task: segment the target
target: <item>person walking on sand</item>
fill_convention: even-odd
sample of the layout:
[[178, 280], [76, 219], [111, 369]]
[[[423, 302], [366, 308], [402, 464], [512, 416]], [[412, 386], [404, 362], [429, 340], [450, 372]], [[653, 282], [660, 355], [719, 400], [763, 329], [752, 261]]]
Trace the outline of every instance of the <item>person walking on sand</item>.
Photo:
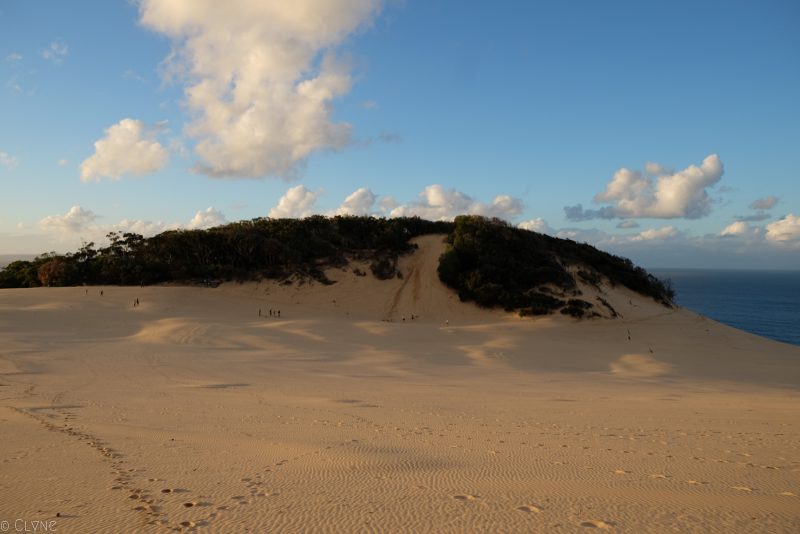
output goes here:
[[258, 316], [261, 317], [262, 315], [262, 311], [260, 307], [258, 310]]

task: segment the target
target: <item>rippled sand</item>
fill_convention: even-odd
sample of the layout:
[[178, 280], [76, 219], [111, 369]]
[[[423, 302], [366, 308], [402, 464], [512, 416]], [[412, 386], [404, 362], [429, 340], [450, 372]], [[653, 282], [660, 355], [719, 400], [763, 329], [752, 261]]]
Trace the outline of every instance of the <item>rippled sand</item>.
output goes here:
[[528, 321], [462, 304], [435, 280], [435, 260], [442, 246], [434, 237], [420, 240], [420, 251], [403, 262], [404, 279], [382, 282], [341, 269], [331, 273], [336, 285], [233, 284], [214, 289], [166, 287], [130, 288], [71, 288], [0, 291], [0, 520], [55, 520], [59, 532], [163, 532], [165, 527], [197, 532], [577, 532], [594, 529], [627, 532], [800, 532], [800, 349], [751, 336], [681, 310], [666, 310], [624, 291], [607, 289], [606, 297], [624, 318], [577, 322], [560, 316]]

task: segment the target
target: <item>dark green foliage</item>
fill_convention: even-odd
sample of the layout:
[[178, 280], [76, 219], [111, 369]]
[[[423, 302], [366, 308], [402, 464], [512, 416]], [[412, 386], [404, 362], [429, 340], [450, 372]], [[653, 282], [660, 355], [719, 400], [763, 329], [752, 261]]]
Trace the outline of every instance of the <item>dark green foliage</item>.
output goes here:
[[376, 268], [379, 274], [395, 276], [397, 256], [413, 250], [409, 240], [419, 235], [451, 232], [452, 223], [426, 221], [418, 218], [379, 219], [368, 217], [333, 217], [313, 216], [305, 219], [258, 219], [238, 222], [207, 230], [172, 230], [147, 239], [137, 234], [110, 233], [108, 247], [95, 249], [93, 243], [86, 244], [78, 252], [61, 256], [52, 253], [41, 256], [32, 261], [14, 262], [0, 272], [0, 287], [35, 287], [41, 285], [64, 286], [85, 284], [134, 285], [167, 282], [196, 283], [207, 285], [209, 281], [228, 280], [240, 281], [264, 278], [285, 278], [293, 274], [328, 284], [333, 283], [324, 276], [324, 267], [346, 265], [348, 255], [377, 261]]
[[[171, 282], [209, 286], [224, 280], [286, 279], [290, 277], [330, 284], [324, 273], [326, 267], [346, 265], [351, 258], [369, 261], [372, 274], [381, 279], [403, 276], [397, 268], [398, 257], [414, 249], [409, 240], [420, 235], [448, 234], [449, 249], [441, 258], [438, 269], [440, 279], [458, 292], [461, 299], [474, 301], [481, 306], [518, 310], [523, 315], [541, 315], [563, 308], [562, 313], [578, 317], [596, 314], [588, 302], [574, 298], [581, 293], [569, 268], [584, 282], [595, 285], [604, 280], [627, 287], [669, 305], [673, 295], [672, 289], [626, 259], [607, 254], [590, 246], [515, 228], [502, 221], [474, 216], [459, 216], [453, 223], [427, 221], [416, 217], [387, 219], [344, 216], [331, 217], [314, 216], [304, 219], [252, 219], [206, 230], [172, 230], [147, 239], [132, 233], [109, 233], [109, 246], [96, 249], [94, 243], [87, 243], [74, 254], [44, 254], [31, 261], [16, 261], [0, 271], [0, 287], [68, 286], [85, 284], [132, 285]], [[354, 268], [355, 275], [364, 276], [364, 272]]]
[[608, 309], [611, 314], [612, 318], [616, 318], [620, 316], [614, 307], [605, 299], [603, 297], [597, 296], [597, 300], [605, 307]]
[[457, 290], [461, 299], [474, 301], [480, 306], [519, 310], [521, 315], [537, 315], [549, 313], [566, 306], [564, 313], [575, 316], [587, 315], [593, 304], [572, 298], [566, 302], [557, 296], [569, 297], [579, 294], [575, 279], [567, 269], [571, 267], [577, 268], [579, 277], [587, 283], [597, 285], [604, 278], [614, 285], [619, 284], [650, 297], [666, 305], [670, 305], [673, 294], [667, 286], [628, 260], [614, 256], [587, 245], [515, 228], [502, 221], [475, 216], [460, 216], [455, 219], [455, 228], [449, 239], [450, 246], [440, 260], [439, 277], [445, 284]]
[[593, 306], [591, 303], [580, 299], [569, 299], [564, 307], [560, 311], [561, 314], [568, 315], [577, 318], [583, 317], [588, 314]]
[[370, 268], [371, 271], [376, 278], [383, 280], [391, 279], [400, 274], [396, 267], [397, 255], [390, 256], [384, 256], [376, 259], [371, 263]]

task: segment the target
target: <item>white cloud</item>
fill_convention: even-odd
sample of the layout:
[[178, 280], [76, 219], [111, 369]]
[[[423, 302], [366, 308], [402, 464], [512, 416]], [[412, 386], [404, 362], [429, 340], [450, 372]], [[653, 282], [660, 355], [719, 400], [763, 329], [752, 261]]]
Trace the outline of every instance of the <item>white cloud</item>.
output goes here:
[[554, 230], [550, 227], [544, 219], [540, 218], [533, 219], [527, 220], [518, 224], [518, 227], [523, 229], [540, 233], [549, 234], [553, 234]]
[[369, 23], [378, 10], [380, 0], [229, 0], [142, 0], [140, 4], [141, 21], [144, 26], [168, 36], [173, 40], [174, 51], [168, 59], [168, 76], [176, 76], [185, 83], [186, 104], [196, 118], [185, 130], [197, 142], [195, 150], [202, 160], [198, 167], [201, 172], [217, 177], [238, 177], [289, 176], [316, 150], [342, 148], [350, 141], [350, 124], [331, 122], [332, 100], [349, 92], [352, 81], [348, 66], [334, 58], [333, 49], [359, 28]]
[[63, 167], [67, 165], [68, 164], [68, 160], [63, 158], [58, 160], [58, 166]]
[[777, 244], [790, 247], [800, 247], [800, 218], [792, 214], [788, 214], [780, 220], [771, 223], [766, 226], [766, 239], [771, 242]]
[[5, 62], [6, 61], [10, 63], [17, 63], [22, 61], [24, 57], [20, 54], [15, 52], [11, 52], [13, 53], [9, 53], [5, 58]]
[[16, 158], [5, 152], [0, 151], [0, 167], [12, 168], [16, 166], [17, 162]]
[[729, 225], [720, 232], [720, 236], [728, 236], [730, 237], [746, 235], [751, 231], [750, 225], [744, 221], [735, 221]]
[[769, 197], [757, 199], [750, 204], [749, 207], [756, 210], [768, 210], [772, 208], [777, 204], [779, 199], [774, 196], [767, 196]]
[[650, 242], [655, 241], [661, 241], [677, 237], [679, 234], [678, 230], [671, 226], [663, 227], [662, 228], [645, 230], [633, 236], [624, 238], [622, 239], [627, 239], [632, 242], [637, 242], [646, 241]]
[[[124, 233], [128, 232], [150, 237], [165, 231], [184, 228], [188, 229], [203, 228], [203, 229], [226, 223], [225, 215], [211, 207], [205, 210], [198, 211], [192, 219], [185, 225], [178, 222], [166, 223], [159, 221], [128, 219], [123, 219], [115, 223], [97, 224], [101, 217], [94, 212], [76, 205], [62, 215], [52, 215], [45, 217], [39, 221], [39, 228], [45, 232], [52, 235], [63, 243], [78, 244], [80, 239], [99, 243], [104, 241], [106, 235], [110, 232]], [[18, 223], [18, 228], [22, 228], [22, 223]]]
[[[338, 208], [325, 212], [329, 215], [373, 215], [380, 214], [391, 217], [405, 217], [416, 216], [432, 220], [452, 220], [455, 216], [463, 214], [473, 214], [510, 220], [516, 217], [522, 212], [523, 204], [520, 199], [507, 195], [498, 195], [489, 203], [477, 202], [469, 196], [454, 189], [447, 189], [435, 184], [426, 187], [418, 196], [419, 200], [406, 204], [400, 204], [391, 196], [380, 197], [365, 186], [348, 195]], [[321, 193], [312, 191], [301, 184], [287, 190], [276, 206], [269, 211], [269, 216], [275, 218], [301, 218], [317, 213], [323, 213], [315, 207]]]
[[42, 50], [41, 54], [44, 59], [52, 61], [57, 62], [64, 58], [68, 54], [69, 50], [68, 46], [63, 43], [59, 41], [53, 41], [48, 47]]
[[431, 220], [450, 220], [461, 214], [470, 214], [507, 219], [511, 219], [517, 216], [522, 212], [523, 206], [522, 201], [508, 195], [498, 195], [488, 204], [477, 202], [467, 195], [454, 189], [446, 189], [436, 183], [426, 187], [419, 195], [420, 200], [409, 204], [395, 207], [390, 213], [391, 217], [416, 216]]
[[586, 210], [580, 205], [565, 208], [566, 217], [571, 220], [586, 220], [600, 218], [610, 219], [617, 218], [660, 218], [664, 219], [679, 218], [697, 219], [709, 214], [711, 210], [711, 199], [706, 190], [720, 180], [724, 171], [723, 163], [717, 155], [713, 154], [705, 158], [700, 167], [693, 165], [675, 173], [667, 173], [659, 164], [647, 163], [648, 171], [659, 171], [657, 176], [644, 175], [638, 171], [622, 168], [616, 172], [604, 191], [595, 195], [594, 202], [613, 204], [596, 210]]
[[189, 229], [205, 229], [225, 224], [227, 221], [224, 214], [212, 207], [208, 207], [207, 209], [198, 211], [186, 227]]
[[378, 203], [380, 210], [385, 214], [387, 214], [400, 205], [392, 196], [386, 196], [382, 197]]
[[274, 218], [301, 218], [309, 216], [313, 214], [315, 209], [315, 204], [319, 193], [311, 191], [302, 185], [298, 185], [289, 189], [279, 200], [278, 204], [270, 210], [269, 217]]
[[93, 232], [93, 240], [101, 240], [108, 233], [112, 231], [122, 233], [132, 233], [139, 234], [145, 237], [151, 237], [167, 230], [182, 228], [179, 223], [166, 224], [160, 221], [149, 221], [124, 219], [115, 224], [104, 226], [98, 226], [91, 229]]
[[361, 106], [365, 109], [372, 110], [377, 109], [379, 106], [377, 102], [373, 100], [365, 100], [361, 102]]
[[645, 164], [645, 171], [649, 174], [654, 176], [658, 176], [672, 173], [672, 170], [667, 168], [662, 165], [658, 163], [648, 161]]
[[81, 180], [85, 182], [92, 181], [100, 181], [104, 176], [117, 181], [124, 174], [142, 175], [154, 172], [163, 167], [168, 162], [168, 154], [164, 147], [153, 138], [154, 132], [146, 131], [142, 122], [137, 120], [126, 118], [107, 129], [105, 137], [94, 143], [95, 153], [81, 163]]
[[334, 213], [338, 215], [367, 215], [371, 214], [377, 197], [370, 189], [362, 187], [358, 189], [347, 197], [341, 205]]
[[50, 232], [73, 234], [87, 230], [89, 226], [98, 216], [90, 210], [87, 210], [78, 205], [74, 205], [65, 215], [54, 215], [48, 216], [40, 220], [39, 225], [41, 229]]

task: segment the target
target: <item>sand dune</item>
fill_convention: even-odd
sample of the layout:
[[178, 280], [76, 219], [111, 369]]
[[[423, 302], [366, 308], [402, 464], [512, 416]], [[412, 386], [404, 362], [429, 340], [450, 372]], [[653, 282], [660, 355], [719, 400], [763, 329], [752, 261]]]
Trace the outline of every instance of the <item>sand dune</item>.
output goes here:
[[579, 322], [559, 315], [533, 320], [462, 304], [434, 275], [442, 239], [431, 236], [419, 240], [420, 250], [400, 262], [403, 278], [383, 282], [354, 273], [359, 264], [327, 273], [337, 284], [226, 284], [218, 288], [154, 287], [116, 288], [48, 288], [0, 291], [0, 520], [56, 520], [59, 532], [163, 532], [166, 528], [202, 532], [421, 532], [577, 532], [594, 529], [624, 532], [800, 532], [800, 348], [761, 339], [682, 310], [669, 310], [627, 291], [605, 288], [603, 296], [623, 317]]

